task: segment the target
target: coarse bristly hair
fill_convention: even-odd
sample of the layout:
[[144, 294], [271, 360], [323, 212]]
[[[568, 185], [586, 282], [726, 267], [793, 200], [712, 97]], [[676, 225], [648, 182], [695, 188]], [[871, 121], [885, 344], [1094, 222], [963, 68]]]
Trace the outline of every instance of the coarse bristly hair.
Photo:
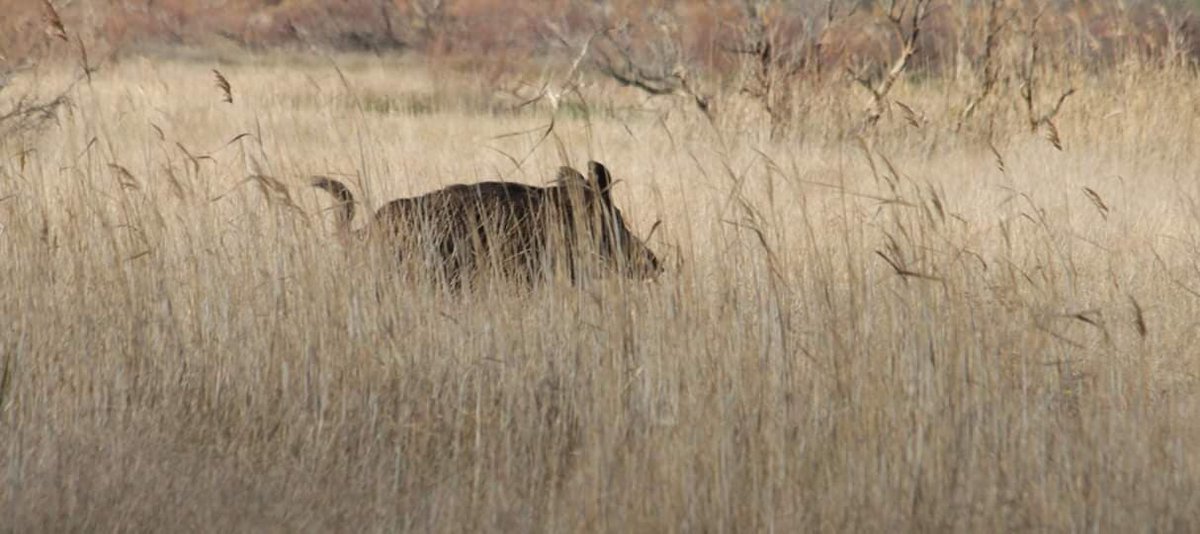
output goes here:
[[430, 273], [456, 287], [483, 274], [498, 273], [507, 278], [535, 281], [555, 272], [565, 272], [573, 280], [598, 267], [634, 278], [650, 278], [662, 271], [657, 257], [629, 228], [611, 196], [612, 178], [606, 166], [591, 160], [587, 178], [571, 167], [560, 167], [554, 185], [543, 187], [496, 181], [454, 185], [424, 195], [393, 200], [381, 207], [364, 227], [351, 231], [350, 226], [356, 210], [356, 200], [345, 184], [327, 177], [315, 177], [311, 184], [330, 193], [339, 204], [335, 211], [338, 231], [341, 236], [393, 247], [401, 261], [417, 259], [430, 269]]

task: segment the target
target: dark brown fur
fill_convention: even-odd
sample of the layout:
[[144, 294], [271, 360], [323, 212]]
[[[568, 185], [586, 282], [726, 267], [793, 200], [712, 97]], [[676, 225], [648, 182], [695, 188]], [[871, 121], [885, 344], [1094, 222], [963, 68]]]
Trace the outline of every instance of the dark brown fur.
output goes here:
[[660, 270], [658, 260], [645, 244], [631, 233], [610, 195], [612, 180], [608, 170], [598, 162], [589, 162], [589, 178], [585, 179], [579, 172], [566, 166], [559, 170], [556, 186], [541, 187], [505, 182], [487, 182], [455, 185], [420, 196], [393, 200], [379, 209], [365, 227], [351, 233], [349, 227], [355, 211], [354, 197], [342, 182], [318, 176], [312, 184], [331, 193], [341, 203], [337, 211], [339, 232], [368, 241], [394, 246], [402, 260], [419, 259], [454, 286], [480, 274], [495, 273], [532, 281], [559, 270], [576, 279], [591, 266], [611, 267], [626, 276], [644, 278], [656, 275]]

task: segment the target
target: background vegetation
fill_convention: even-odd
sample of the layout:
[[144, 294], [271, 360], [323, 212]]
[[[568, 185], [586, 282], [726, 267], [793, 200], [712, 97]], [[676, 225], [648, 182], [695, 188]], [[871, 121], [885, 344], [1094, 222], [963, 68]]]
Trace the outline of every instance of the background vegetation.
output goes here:
[[[424, 2], [160, 2], [10, 5], [4, 20], [0, 132], [0, 526], [15, 531], [136, 530], [365, 530], [1194, 531], [1200, 528], [1200, 367], [1199, 114], [1191, 13], [1185, 5], [1142, 2], [722, 3], [578, 3]], [[351, 183], [370, 206], [454, 183], [501, 179], [544, 184], [559, 164], [603, 160], [620, 180], [615, 198], [640, 236], [662, 221], [650, 244], [669, 268], [653, 283], [608, 278], [577, 287], [556, 280], [531, 291], [500, 287], [453, 296], [405, 279], [360, 249], [343, 247], [331, 233], [330, 198], [306, 186], [310, 174], [331, 174]]]

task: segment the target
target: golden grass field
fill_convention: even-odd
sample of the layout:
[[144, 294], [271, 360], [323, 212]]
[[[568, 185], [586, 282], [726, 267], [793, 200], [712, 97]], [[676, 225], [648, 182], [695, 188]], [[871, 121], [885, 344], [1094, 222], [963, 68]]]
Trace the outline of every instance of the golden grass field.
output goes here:
[[[1130, 63], [1099, 74], [1082, 69], [1043, 73], [1040, 107], [1069, 85], [1078, 89], [1056, 120], [1064, 151], [1028, 129], [1016, 86], [999, 88], [984, 112], [957, 133], [952, 126], [971, 84], [943, 78], [906, 80], [891, 95], [915, 111], [912, 123], [895, 107], [872, 129], [854, 127], [867, 95], [851, 83], [799, 90], [800, 113], [789, 137], [772, 142], [752, 104], [728, 97], [712, 123], [682, 101], [645, 96], [592, 79], [582, 90], [590, 105], [559, 108], [552, 137], [539, 143], [553, 112], [542, 102], [516, 113], [503, 110], [481, 77], [404, 60], [349, 56], [323, 59], [267, 56], [223, 62], [126, 58], [72, 89], [72, 105], [41, 129], [0, 139], [0, 531], [778, 531], [1197, 531], [1200, 524], [1200, 144], [1200, 85], [1189, 71]], [[566, 157], [573, 166], [602, 160], [617, 178], [616, 201], [639, 236], [662, 220], [650, 243], [668, 269], [651, 283], [609, 278], [578, 286], [555, 280], [535, 288], [449, 293], [411, 283], [334, 238], [328, 195], [307, 186], [309, 175], [328, 174], [348, 182], [370, 207], [454, 183], [500, 179], [544, 185]], [[51, 93], [75, 74], [46, 65], [7, 90]], [[233, 104], [221, 102], [213, 67], [231, 81]]]

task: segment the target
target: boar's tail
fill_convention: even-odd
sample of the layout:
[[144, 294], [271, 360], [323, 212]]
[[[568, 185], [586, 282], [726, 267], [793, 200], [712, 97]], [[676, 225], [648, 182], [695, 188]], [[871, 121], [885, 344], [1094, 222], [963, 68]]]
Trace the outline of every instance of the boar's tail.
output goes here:
[[348, 232], [355, 212], [355, 201], [353, 196], [349, 189], [341, 182], [337, 180], [322, 176], [315, 176], [310, 185], [324, 190], [334, 196], [339, 205], [335, 207], [337, 219], [337, 227], [340, 232]]

